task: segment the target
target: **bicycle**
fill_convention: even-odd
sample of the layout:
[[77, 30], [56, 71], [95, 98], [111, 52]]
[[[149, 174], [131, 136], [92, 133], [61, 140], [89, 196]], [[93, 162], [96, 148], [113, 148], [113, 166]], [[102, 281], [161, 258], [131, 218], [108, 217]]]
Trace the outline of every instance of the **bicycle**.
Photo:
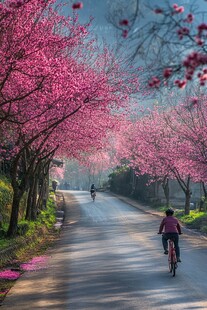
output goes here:
[[93, 202], [95, 201], [96, 193], [95, 191], [91, 193], [91, 195]]
[[173, 277], [175, 276], [177, 267], [178, 267], [176, 254], [175, 249], [174, 242], [173, 238], [172, 238], [168, 240], [168, 261], [170, 273], [172, 273]]

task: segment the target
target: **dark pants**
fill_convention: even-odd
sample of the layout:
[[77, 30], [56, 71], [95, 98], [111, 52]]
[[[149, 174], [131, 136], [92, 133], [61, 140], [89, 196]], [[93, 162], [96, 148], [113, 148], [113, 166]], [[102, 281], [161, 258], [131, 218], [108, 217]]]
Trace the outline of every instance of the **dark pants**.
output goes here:
[[173, 239], [175, 247], [176, 254], [177, 258], [180, 258], [180, 254], [179, 241], [179, 234], [177, 233], [164, 233], [162, 236], [162, 242], [164, 250], [167, 250], [168, 248], [168, 239], [174, 238]]

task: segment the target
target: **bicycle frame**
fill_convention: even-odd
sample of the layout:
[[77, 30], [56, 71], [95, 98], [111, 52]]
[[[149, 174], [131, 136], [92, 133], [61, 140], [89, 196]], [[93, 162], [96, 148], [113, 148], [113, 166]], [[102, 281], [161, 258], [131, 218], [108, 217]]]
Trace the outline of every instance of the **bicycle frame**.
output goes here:
[[177, 267], [177, 259], [175, 250], [174, 241], [173, 239], [169, 239], [168, 242], [168, 257], [169, 269], [173, 276], [175, 276], [176, 271]]

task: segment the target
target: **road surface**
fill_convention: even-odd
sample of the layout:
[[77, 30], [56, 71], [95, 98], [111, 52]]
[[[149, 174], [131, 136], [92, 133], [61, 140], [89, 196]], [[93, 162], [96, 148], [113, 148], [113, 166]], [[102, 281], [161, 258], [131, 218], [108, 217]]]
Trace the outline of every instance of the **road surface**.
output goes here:
[[163, 310], [172, 309], [207, 309], [207, 296], [206, 265], [207, 249], [206, 242], [198, 238], [182, 236], [180, 243], [182, 263], [180, 264], [175, 279], [169, 274], [167, 266], [167, 259], [162, 250], [160, 236], [156, 234], [161, 220], [156, 217], [144, 213], [118, 200], [111, 195], [98, 193], [94, 204], [85, 192], [78, 192], [76, 197], [81, 207], [80, 218], [70, 237], [71, 242], [70, 265], [69, 309], [140, 309], [144, 310], [151, 309]]
[[[105, 310], [109, 309], [118, 310], [154, 310], [207, 309], [207, 286], [206, 275], [207, 241], [199, 237], [186, 234], [182, 235], [180, 241], [182, 263], [177, 270], [176, 277], [172, 277], [168, 270], [167, 259], [161, 246], [161, 236], [157, 234], [158, 229], [161, 219], [156, 216], [148, 214], [121, 201], [109, 193], [97, 193], [95, 202], [92, 201], [88, 192], [80, 191], [64, 191], [66, 202], [70, 200], [68, 212], [68, 218], [63, 229], [62, 237], [57, 249], [51, 249], [51, 268], [42, 275], [42, 282], [37, 282], [40, 292], [42, 283], [47, 284], [48, 290], [41, 294], [35, 296], [30, 293], [30, 303], [28, 308], [24, 307], [20, 297], [13, 308], [17, 294], [14, 289], [8, 296], [2, 309], [53, 309], [60, 310], [64, 309], [77, 310]], [[23, 288], [18, 297], [24, 294]], [[71, 201], [71, 192], [74, 196]], [[24, 299], [28, 298], [25, 293]], [[35, 279], [33, 275], [33, 284]]]

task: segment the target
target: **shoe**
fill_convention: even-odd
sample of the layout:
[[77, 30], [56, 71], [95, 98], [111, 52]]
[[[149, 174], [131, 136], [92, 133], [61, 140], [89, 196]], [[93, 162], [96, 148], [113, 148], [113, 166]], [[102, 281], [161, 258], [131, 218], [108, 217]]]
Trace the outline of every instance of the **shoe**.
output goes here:
[[168, 254], [168, 250], [165, 250], [164, 253], [165, 254], [167, 255]]
[[181, 259], [179, 258], [177, 258], [177, 262], [181, 262]]

